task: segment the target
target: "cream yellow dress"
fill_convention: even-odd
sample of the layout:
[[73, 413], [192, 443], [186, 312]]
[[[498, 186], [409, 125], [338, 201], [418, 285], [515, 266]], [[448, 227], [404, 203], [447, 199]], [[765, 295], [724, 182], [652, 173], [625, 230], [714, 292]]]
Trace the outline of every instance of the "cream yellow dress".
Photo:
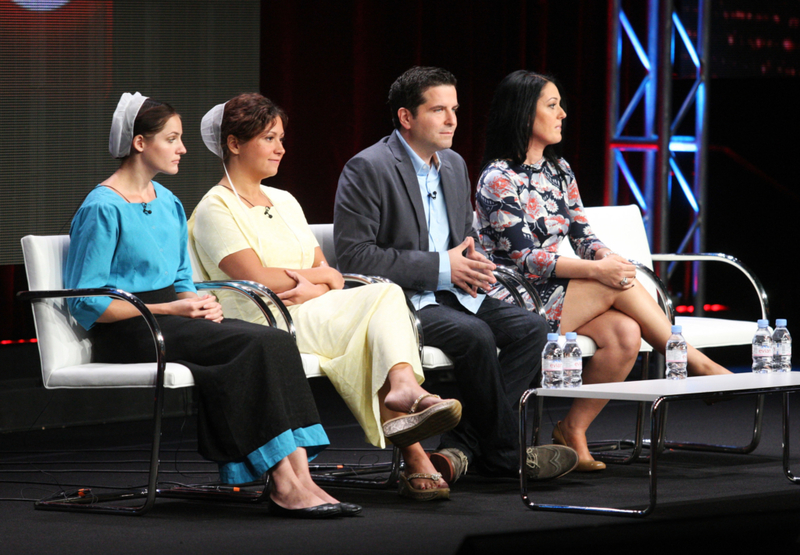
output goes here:
[[[334, 290], [302, 304], [288, 307], [297, 331], [297, 345], [301, 353], [315, 354], [320, 360], [321, 369], [331, 381], [365, 431], [367, 441], [377, 446], [386, 447], [380, 422], [378, 392], [385, 382], [390, 368], [399, 363], [410, 363], [419, 384], [424, 380], [418, 353], [415, 333], [409, 317], [404, 294], [397, 285], [375, 284], [343, 290]], [[264, 207], [245, 207], [229, 189], [218, 185], [212, 188], [199, 203], [188, 223], [190, 248], [194, 249], [206, 278], [213, 280], [231, 279], [219, 267], [219, 262], [228, 255], [247, 249], [254, 249], [264, 267], [307, 269], [312, 267], [317, 243], [300, 206], [290, 193], [262, 185], [263, 191], [274, 205], [266, 216]], [[225, 316], [265, 324], [265, 318], [249, 300], [233, 292], [220, 291], [219, 297]]]

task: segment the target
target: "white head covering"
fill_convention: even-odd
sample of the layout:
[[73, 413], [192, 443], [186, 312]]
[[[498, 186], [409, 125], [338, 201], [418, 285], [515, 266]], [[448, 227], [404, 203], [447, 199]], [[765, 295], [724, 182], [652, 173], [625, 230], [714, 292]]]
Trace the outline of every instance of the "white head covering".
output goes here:
[[133, 132], [134, 122], [143, 103], [148, 97], [143, 96], [138, 92], [131, 94], [126, 92], [122, 94], [113, 116], [109, 141], [109, 151], [114, 158], [123, 158], [129, 155], [133, 137]]
[[235, 187], [226, 167], [224, 160], [221, 142], [221, 128], [226, 102], [215, 106], [204, 115], [201, 121], [201, 136], [204, 143], [209, 150], [221, 159], [223, 159], [223, 168], [230, 184], [233, 192], [240, 204], [246, 209], [246, 208]]
[[223, 118], [224, 110], [226, 103], [222, 103], [215, 106], [204, 115], [201, 122], [201, 136], [204, 143], [210, 151], [220, 158], [223, 159], [223, 152], [221, 142], [221, 126]]

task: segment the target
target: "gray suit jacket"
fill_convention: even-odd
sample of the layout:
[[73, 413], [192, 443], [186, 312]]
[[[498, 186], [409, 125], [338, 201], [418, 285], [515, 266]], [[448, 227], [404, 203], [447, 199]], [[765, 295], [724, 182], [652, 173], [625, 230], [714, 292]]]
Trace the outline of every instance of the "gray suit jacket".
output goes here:
[[[345, 165], [339, 180], [334, 211], [334, 239], [339, 269], [344, 272], [378, 275], [388, 278], [405, 289], [407, 294], [436, 290], [438, 283], [439, 253], [429, 252], [428, 232], [421, 192], [411, 160], [399, 139], [393, 134], [356, 155]], [[469, 235], [475, 239], [476, 248], [480, 249], [478, 237], [472, 227], [473, 209], [470, 200], [471, 187], [465, 162], [457, 153], [448, 149], [439, 152], [441, 185], [447, 207], [451, 239], [449, 249], [459, 244]]]

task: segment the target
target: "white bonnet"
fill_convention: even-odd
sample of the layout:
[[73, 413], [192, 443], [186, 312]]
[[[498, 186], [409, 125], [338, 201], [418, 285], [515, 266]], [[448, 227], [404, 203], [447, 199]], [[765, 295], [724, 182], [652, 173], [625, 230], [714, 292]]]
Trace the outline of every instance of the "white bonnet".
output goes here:
[[204, 115], [201, 122], [201, 136], [204, 143], [209, 150], [221, 159], [223, 158], [223, 154], [221, 142], [221, 126], [223, 118], [224, 110], [226, 103], [222, 103], [215, 106]]
[[133, 132], [134, 122], [143, 103], [148, 97], [143, 96], [138, 92], [131, 94], [126, 92], [122, 94], [113, 116], [109, 140], [109, 151], [114, 158], [123, 158], [129, 155], [133, 137]]

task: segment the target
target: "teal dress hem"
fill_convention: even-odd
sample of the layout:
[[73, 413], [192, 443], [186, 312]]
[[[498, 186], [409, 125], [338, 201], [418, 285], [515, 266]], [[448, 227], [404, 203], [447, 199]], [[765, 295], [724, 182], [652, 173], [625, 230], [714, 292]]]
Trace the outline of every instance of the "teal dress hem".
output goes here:
[[287, 430], [246, 456], [244, 460], [220, 464], [219, 469], [220, 480], [227, 484], [240, 484], [258, 481], [264, 474], [281, 460], [294, 452], [297, 448], [302, 447], [306, 449], [309, 461], [313, 459], [330, 444], [328, 438], [320, 423], [311, 426], [292, 430]]

